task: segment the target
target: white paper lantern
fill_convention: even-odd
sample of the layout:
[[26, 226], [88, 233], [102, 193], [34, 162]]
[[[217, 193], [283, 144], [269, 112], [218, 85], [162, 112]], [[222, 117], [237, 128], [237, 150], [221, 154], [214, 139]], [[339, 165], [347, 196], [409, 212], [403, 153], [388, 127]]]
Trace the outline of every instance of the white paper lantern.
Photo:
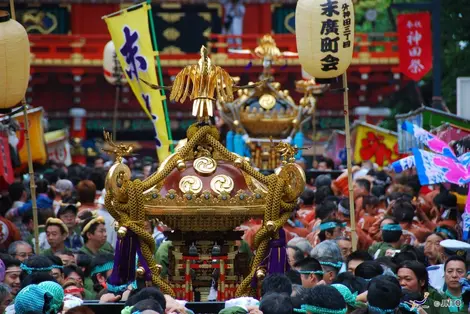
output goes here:
[[24, 27], [19, 23], [14, 20], [10, 19], [9, 13], [5, 11], [0, 11], [0, 110], [2, 111], [17, 106], [25, 96], [28, 85], [30, 74], [30, 46], [28, 36]]
[[116, 52], [115, 47], [113, 41], [109, 41], [106, 45], [103, 52], [103, 66], [104, 76], [107, 82], [108, 82], [114, 86], [117, 82], [116, 72], [119, 71], [121, 74], [120, 83], [123, 84], [127, 83], [125, 76], [122, 72], [120, 66], [119, 61], [116, 56]]
[[297, 50], [299, 55], [299, 59], [303, 69], [313, 77], [322, 79], [338, 77], [344, 73], [350, 65], [352, 58], [354, 42], [354, 10], [352, 0], [298, 0], [295, 14]]

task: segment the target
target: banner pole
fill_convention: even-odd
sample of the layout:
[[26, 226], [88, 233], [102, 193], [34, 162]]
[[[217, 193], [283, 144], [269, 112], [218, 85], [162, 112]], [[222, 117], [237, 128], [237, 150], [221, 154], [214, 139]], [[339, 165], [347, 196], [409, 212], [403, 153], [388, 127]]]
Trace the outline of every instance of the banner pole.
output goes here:
[[[159, 84], [163, 86], [164, 85], [160, 60], [159, 53], [156, 36], [155, 31], [153, 16], [151, 4], [151, 0], [147, 0], [147, 4], [149, 5], [149, 14], [150, 28], [154, 49], [156, 54], [157, 70], [158, 74]], [[172, 136], [168, 111], [166, 99], [165, 90], [161, 89], [160, 91], [163, 97], [163, 109], [165, 114], [165, 118], [168, 136], [168, 140], [170, 141], [170, 152], [174, 154], [174, 148]]]
[[38, 221], [38, 213], [36, 197], [36, 188], [33, 165], [31, 147], [29, 132], [29, 125], [26, 101], [23, 99], [22, 101], [24, 117], [24, 130], [27, 149], [28, 159], [28, 164], [30, 184], [31, 197], [33, 218], [35, 251], [36, 254], [40, 254], [39, 240]]
[[344, 113], [345, 124], [346, 142], [347, 161], [348, 181], [349, 199], [350, 215], [352, 250], [357, 251], [357, 242], [356, 223], [355, 214], [353, 189], [352, 174], [352, 160], [351, 137], [350, 131], [349, 112], [348, 87], [347, 76], [346, 71], [342, 76], [343, 91]]

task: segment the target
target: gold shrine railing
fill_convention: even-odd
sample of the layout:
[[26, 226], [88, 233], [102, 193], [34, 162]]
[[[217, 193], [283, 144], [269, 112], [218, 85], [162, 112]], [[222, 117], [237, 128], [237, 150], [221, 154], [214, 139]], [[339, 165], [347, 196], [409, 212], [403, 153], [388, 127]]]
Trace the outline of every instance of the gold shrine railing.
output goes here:
[[[110, 39], [109, 35], [34, 35], [29, 36], [31, 44], [32, 66], [102, 66], [103, 48]], [[360, 65], [372, 65], [376, 64], [395, 65], [399, 62], [397, 33], [358, 33], [356, 37], [353, 64]], [[246, 60], [253, 57], [246, 55], [229, 53], [229, 48], [237, 48], [241, 45], [245, 49], [255, 49], [262, 34], [250, 34], [238, 36], [210, 34], [208, 44], [212, 59], [222, 66], [237, 66], [246, 65]], [[187, 65], [188, 60], [195, 60], [199, 59], [199, 53], [160, 53], [162, 66], [174, 66], [178, 67]], [[296, 52], [296, 42], [295, 35], [289, 34], [278, 34], [273, 36], [279, 49], [283, 51]], [[288, 65], [298, 65], [298, 60], [295, 56], [286, 59]], [[262, 60], [258, 60], [260, 65]], [[254, 65], [258, 65], [255, 60]]]

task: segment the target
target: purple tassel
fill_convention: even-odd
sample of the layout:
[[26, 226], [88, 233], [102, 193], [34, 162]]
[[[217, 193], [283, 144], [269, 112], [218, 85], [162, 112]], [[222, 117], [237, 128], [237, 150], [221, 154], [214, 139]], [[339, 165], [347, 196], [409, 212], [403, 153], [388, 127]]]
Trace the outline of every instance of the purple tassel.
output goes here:
[[[279, 231], [279, 239], [270, 240], [269, 245], [269, 250], [267, 255], [263, 261], [258, 267], [261, 268], [263, 267], [267, 269], [267, 274], [280, 273], [284, 273], [290, 269], [288, 262], [286, 250], [286, 243], [285, 232], [282, 227]], [[258, 280], [256, 275], [252, 278], [251, 285], [252, 288], [257, 288]]]
[[110, 285], [117, 286], [127, 285], [131, 283], [135, 280], [136, 270], [136, 251], [140, 246], [138, 238], [132, 231], [128, 229], [126, 236], [122, 239], [118, 239], [117, 242], [115, 253], [113, 271], [108, 281]]
[[269, 244], [269, 258], [267, 266], [267, 274], [280, 273], [284, 273], [289, 270], [289, 266], [287, 258], [286, 249], [285, 231], [282, 227], [279, 231], [279, 239], [271, 240]]
[[252, 62], [250, 59], [250, 61], [245, 67], [246, 70], [250, 69], [252, 66]]
[[287, 60], [286, 60], [284, 65], [280, 67], [282, 68], [279, 69], [284, 70], [286, 69], [288, 65]]
[[145, 281], [152, 281], [152, 275], [149, 267], [147, 262], [143, 256], [140, 245], [139, 245], [137, 249], [137, 252], [139, 260], [140, 265], [144, 268], [145, 272]]

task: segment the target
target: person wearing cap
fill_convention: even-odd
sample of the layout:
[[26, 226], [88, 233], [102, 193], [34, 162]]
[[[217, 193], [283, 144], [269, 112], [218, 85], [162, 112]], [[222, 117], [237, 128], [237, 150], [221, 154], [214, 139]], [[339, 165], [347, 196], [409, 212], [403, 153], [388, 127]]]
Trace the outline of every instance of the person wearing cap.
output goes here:
[[68, 236], [69, 232], [68, 228], [63, 221], [57, 218], [49, 218], [46, 222], [45, 228], [47, 240], [50, 246], [50, 248], [43, 251], [42, 253], [45, 255], [53, 255], [59, 251], [64, 251], [69, 250], [65, 246], [65, 241]]
[[105, 253], [114, 253], [114, 249], [112, 247], [107, 241], [107, 236], [104, 217], [98, 216], [92, 216], [84, 220], [82, 224], [82, 234], [84, 241], [84, 246], [80, 248], [79, 252], [93, 257], [102, 252]]
[[50, 312], [50, 308], [54, 298], [52, 294], [44, 289], [35, 284], [31, 284], [22, 289], [18, 294], [15, 300], [14, 309], [16, 314], [39, 313], [58, 313], [56, 312]]
[[430, 285], [435, 289], [439, 291], [444, 291], [445, 279], [444, 264], [449, 257], [455, 255], [463, 257], [465, 260], [467, 254], [470, 250], [470, 244], [461, 241], [448, 239], [440, 242], [440, 244], [444, 249], [444, 253], [441, 259], [443, 264], [435, 265], [427, 267]]
[[63, 306], [64, 292], [63, 288], [58, 283], [51, 281], [46, 281], [38, 284], [38, 286], [44, 290], [52, 295], [52, 300], [50, 304], [49, 311], [49, 313], [58, 313], [62, 310]]
[[69, 231], [68, 235], [65, 241], [65, 247], [72, 250], [76, 249], [80, 249], [84, 243], [81, 234], [80, 226], [77, 223], [77, 218], [78, 210], [77, 206], [73, 205], [74, 204], [70, 204], [65, 207], [61, 207], [57, 213], [57, 217], [64, 222], [67, 227]]

